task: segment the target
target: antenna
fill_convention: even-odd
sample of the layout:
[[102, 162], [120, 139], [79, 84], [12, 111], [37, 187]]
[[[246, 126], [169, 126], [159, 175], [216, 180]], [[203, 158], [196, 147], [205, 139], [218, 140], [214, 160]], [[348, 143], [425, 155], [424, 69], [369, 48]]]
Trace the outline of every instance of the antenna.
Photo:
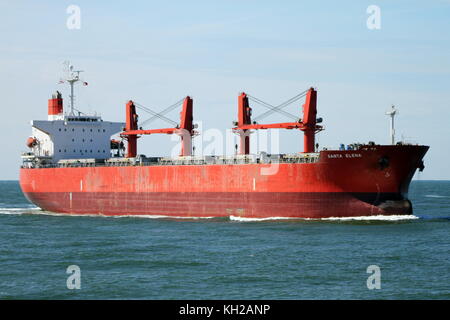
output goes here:
[[[74, 70], [74, 66], [69, 63], [71, 62], [67, 61], [66, 60], [63, 64], [64, 66], [64, 70], [66, 74], [64, 79], [62, 79], [58, 82], [61, 83], [68, 82], [70, 86], [70, 111], [69, 115], [74, 115], [74, 98], [75, 100], [74, 91], [74, 84], [79, 81], [80, 81], [80, 73], [84, 71], [80, 70]], [[86, 81], [84, 84], [87, 85]]]
[[387, 115], [391, 117], [390, 121], [391, 123], [390, 133], [391, 137], [391, 144], [394, 145], [395, 143], [395, 135], [394, 122], [394, 118], [397, 113], [398, 115], [398, 111], [397, 108], [396, 110], [394, 105], [392, 105], [391, 108], [391, 110], [387, 111], [386, 114]]

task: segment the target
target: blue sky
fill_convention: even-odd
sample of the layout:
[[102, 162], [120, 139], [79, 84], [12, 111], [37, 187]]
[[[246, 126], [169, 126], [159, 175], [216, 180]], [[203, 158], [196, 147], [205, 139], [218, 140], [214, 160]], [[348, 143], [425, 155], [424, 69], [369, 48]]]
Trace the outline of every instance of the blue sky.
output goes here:
[[[67, 90], [57, 84], [64, 60], [69, 60], [77, 67], [85, 71], [83, 76], [90, 86], [77, 90], [78, 109], [89, 112], [97, 111], [107, 120], [124, 121], [124, 102], [130, 99], [160, 110], [187, 95], [194, 97], [194, 118], [202, 121], [203, 129], [214, 128], [225, 131], [236, 117], [236, 103], [239, 92], [245, 91], [273, 104], [281, 102], [311, 86], [317, 87], [319, 116], [323, 117], [326, 130], [318, 135], [320, 146], [337, 147], [342, 143], [375, 141], [382, 144], [389, 143], [389, 122], [384, 113], [394, 103], [400, 111], [396, 124], [397, 137], [432, 146], [424, 161], [426, 168], [419, 179], [450, 179], [450, 38], [450, 0], [420, 1], [242, 1], [233, 1], [80, 1], [0, 1], [0, 60], [2, 104], [1, 111], [5, 136], [1, 144], [3, 152], [0, 179], [17, 179], [21, 151], [25, 151], [25, 140], [30, 135], [29, 119], [46, 119], [47, 98], [57, 89], [67, 95]], [[149, 155], [168, 155], [175, 142], [166, 136], [154, 136], [140, 139], [140, 152]], [[302, 149], [302, 135], [296, 131], [280, 132], [282, 153], [296, 152]], [[81, 8], [81, 30], [68, 30], [66, 9], [71, 3]], [[369, 30], [366, 26], [368, 5], [378, 5], [381, 10], [381, 30]], [[292, 113], [300, 113], [300, 105], [294, 105], [286, 110]], [[274, 115], [266, 122], [287, 120]], [[254, 106], [255, 116], [266, 110]], [[167, 115], [176, 121], [177, 112]], [[166, 126], [155, 121], [155, 126]]]

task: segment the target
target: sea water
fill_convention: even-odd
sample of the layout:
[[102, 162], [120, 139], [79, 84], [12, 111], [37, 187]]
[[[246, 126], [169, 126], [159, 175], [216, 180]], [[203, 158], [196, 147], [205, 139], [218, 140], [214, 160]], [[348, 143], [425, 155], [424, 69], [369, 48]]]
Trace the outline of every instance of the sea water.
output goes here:
[[450, 181], [413, 181], [409, 191], [415, 214], [408, 216], [312, 219], [244, 219], [235, 217], [200, 219], [176, 219], [164, 217], [138, 217], [68, 216], [41, 211], [25, 199], [17, 181], [1, 181], [0, 186], [0, 299], [450, 299]]

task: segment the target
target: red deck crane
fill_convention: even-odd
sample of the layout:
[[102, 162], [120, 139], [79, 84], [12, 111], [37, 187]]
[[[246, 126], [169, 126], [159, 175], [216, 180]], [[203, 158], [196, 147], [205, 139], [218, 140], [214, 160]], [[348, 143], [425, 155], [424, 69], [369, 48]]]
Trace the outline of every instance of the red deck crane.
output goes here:
[[[298, 129], [304, 132], [304, 153], [310, 153], [315, 151], [315, 134], [323, 129], [323, 127], [317, 124], [317, 120], [322, 121], [316, 118], [317, 112], [317, 91], [313, 88], [311, 88], [306, 91], [292, 98], [276, 107], [270, 105], [245, 93], [241, 93], [238, 98], [238, 119], [236, 127], [232, 129], [240, 135], [240, 154], [249, 154], [250, 149], [249, 142], [249, 130], [268, 129], [280, 128], [283, 129]], [[292, 116], [292, 115], [281, 110], [284, 107], [299, 99], [306, 94], [305, 104], [303, 106], [303, 122], [301, 118], [295, 122], [291, 122], [267, 124], [258, 124], [255, 122], [251, 123], [251, 112], [252, 110], [249, 105], [248, 98], [251, 97], [256, 102], [271, 109], [261, 116], [267, 115], [273, 112], [280, 112]]]
[[159, 118], [167, 120], [176, 125], [175, 127], [167, 128], [144, 130], [142, 128], [138, 128], [138, 116], [136, 112], [136, 107], [134, 102], [130, 100], [126, 105], [126, 123], [125, 130], [120, 135], [128, 141], [128, 144], [126, 157], [131, 158], [137, 156], [137, 139], [139, 135], [162, 134], [177, 134], [181, 136], [182, 146], [180, 156], [187, 156], [191, 155], [192, 145], [192, 137], [195, 133], [193, 129], [193, 100], [188, 96], [183, 99], [182, 110], [180, 113], [180, 123], [179, 125], [161, 115], [168, 110], [173, 109], [173, 106], [177, 106], [177, 104], [171, 106], [164, 111], [159, 113], [156, 113], [142, 106], [143, 109], [153, 114], [153, 118], [149, 119]]

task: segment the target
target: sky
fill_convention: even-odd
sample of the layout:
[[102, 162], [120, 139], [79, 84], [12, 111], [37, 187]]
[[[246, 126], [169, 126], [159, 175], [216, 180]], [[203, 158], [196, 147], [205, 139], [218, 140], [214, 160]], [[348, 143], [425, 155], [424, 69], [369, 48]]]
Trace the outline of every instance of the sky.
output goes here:
[[[323, 118], [324, 131], [316, 136], [321, 147], [338, 148], [340, 143], [369, 142], [390, 143], [389, 120], [385, 113], [394, 104], [399, 111], [396, 121], [397, 139], [431, 146], [425, 158], [425, 170], [416, 179], [450, 180], [450, 0], [412, 1], [254, 1], [250, 0], [232, 1], [10, 1], [0, 0], [0, 86], [4, 137], [0, 143], [2, 150], [0, 180], [18, 180], [21, 152], [26, 151], [25, 141], [31, 133], [30, 120], [42, 120], [47, 118], [47, 101], [56, 90], [60, 90], [68, 103], [68, 89], [57, 82], [62, 75], [63, 62], [68, 60], [78, 69], [83, 70], [82, 77], [90, 85], [76, 88], [76, 107], [86, 113], [100, 113], [105, 121], [124, 121], [126, 101], [132, 99], [158, 112], [189, 94], [194, 100], [194, 121], [198, 122], [204, 134], [195, 138], [193, 142], [203, 141], [203, 145], [217, 132], [225, 134], [237, 117], [237, 97], [242, 91], [276, 105], [312, 86], [318, 90], [318, 116]], [[178, 140], [165, 135], [152, 135], [139, 139], [139, 153], [155, 156], [169, 156]], [[279, 131], [281, 153], [294, 153], [302, 150], [302, 133], [294, 130]], [[366, 22], [371, 17], [366, 8], [375, 4], [380, 10], [380, 29], [369, 29]], [[67, 9], [71, 4], [80, 8], [80, 29], [71, 29], [66, 25], [72, 14]], [[302, 101], [286, 108], [288, 112], [300, 115]], [[276, 115], [265, 119], [266, 123], [291, 120]], [[256, 116], [267, 110], [254, 104], [252, 113]], [[171, 126], [155, 120], [148, 129]], [[166, 115], [177, 122], [179, 110]], [[256, 150], [256, 135], [252, 135], [252, 151]]]

